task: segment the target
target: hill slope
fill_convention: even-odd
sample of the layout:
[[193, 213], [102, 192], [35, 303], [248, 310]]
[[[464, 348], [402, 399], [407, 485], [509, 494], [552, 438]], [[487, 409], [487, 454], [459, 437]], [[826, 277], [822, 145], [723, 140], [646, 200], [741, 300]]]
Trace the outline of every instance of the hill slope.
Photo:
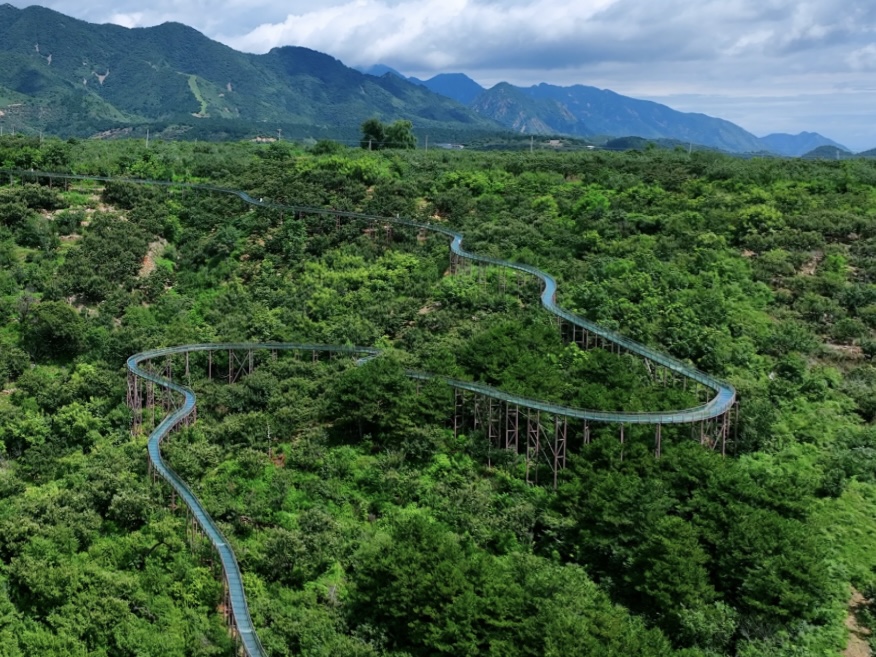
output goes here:
[[833, 160], [850, 159], [856, 157], [854, 154], [840, 147], [829, 145], [824, 145], [816, 148], [802, 155], [801, 158], [806, 159], [822, 159]]
[[457, 130], [496, 130], [497, 125], [453, 101], [393, 75], [376, 77], [355, 71], [328, 55], [300, 47], [277, 48], [264, 55], [243, 54], [210, 39], [189, 27], [175, 23], [140, 29], [90, 24], [38, 6], [20, 10], [5, 4], [0, 10], [0, 110], [7, 127], [25, 131], [45, 130], [62, 134], [73, 134], [159, 120], [194, 123], [206, 119], [236, 119], [256, 127], [269, 121], [271, 130], [286, 124], [353, 128], [372, 115], [385, 120], [410, 119], [420, 127], [452, 127]]

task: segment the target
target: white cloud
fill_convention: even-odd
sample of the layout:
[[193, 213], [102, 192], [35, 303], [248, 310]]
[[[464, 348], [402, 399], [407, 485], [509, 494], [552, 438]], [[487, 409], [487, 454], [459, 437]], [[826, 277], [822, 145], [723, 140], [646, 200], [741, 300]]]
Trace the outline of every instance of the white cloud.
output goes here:
[[129, 28], [139, 27], [143, 25], [144, 14], [141, 12], [135, 12], [133, 13], [117, 13], [112, 15], [107, 22]]
[[848, 65], [855, 71], [871, 71], [876, 70], [876, 44], [870, 44], [862, 48], [856, 50], [850, 53], [847, 58]]
[[520, 46], [527, 49], [535, 44], [564, 41], [576, 37], [576, 30], [586, 29], [585, 22], [617, 0], [593, 0], [571, 4], [548, 0], [498, 4], [468, 0], [412, 0], [401, 4], [380, 0], [352, 0], [345, 3], [286, 16], [282, 21], [262, 24], [242, 36], [226, 35], [222, 39], [234, 47], [254, 52], [264, 52], [272, 47], [290, 44], [301, 45], [329, 52], [353, 64], [376, 63], [386, 58], [401, 58], [436, 66], [455, 64], [480, 52], [507, 51], [508, 47]]
[[771, 29], [761, 29], [740, 35], [730, 46], [722, 50], [722, 54], [729, 58], [738, 57], [753, 52], [762, 52], [771, 42], [775, 40], [775, 32]]

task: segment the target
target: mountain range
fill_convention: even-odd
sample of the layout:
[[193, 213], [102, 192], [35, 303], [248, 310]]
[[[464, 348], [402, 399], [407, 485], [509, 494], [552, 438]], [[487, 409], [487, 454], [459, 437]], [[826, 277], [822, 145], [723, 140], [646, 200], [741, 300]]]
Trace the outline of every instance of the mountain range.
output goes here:
[[564, 135], [596, 141], [625, 136], [673, 140], [735, 152], [769, 152], [798, 156], [824, 146], [848, 150], [815, 132], [759, 138], [731, 122], [701, 114], [679, 112], [659, 103], [631, 98], [611, 91], [580, 85], [565, 87], [543, 84], [525, 88], [502, 82], [487, 90], [462, 73], [440, 74], [426, 81], [408, 77], [384, 65], [358, 72], [327, 54], [295, 46], [277, 47], [262, 55], [237, 52], [178, 22], [132, 29], [115, 25], [94, 25], [36, 5], [21, 9], [5, 4], [0, 7], [0, 131], [46, 132], [63, 136], [88, 136], [150, 128], [199, 136], [251, 136], [265, 133], [355, 139], [362, 122], [368, 118], [412, 120], [417, 130], [437, 140], [457, 141], [500, 132], [530, 135]]
[[[848, 151], [845, 147], [817, 133], [803, 132], [797, 135], [777, 133], [760, 138], [729, 121], [697, 113], [684, 113], [655, 102], [635, 99], [607, 90], [581, 85], [562, 87], [544, 83], [524, 88], [501, 82], [488, 90], [464, 74], [438, 74], [427, 80], [407, 79], [469, 107], [483, 117], [492, 119], [517, 132], [536, 135], [561, 134], [585, 137], [634, 135], [648, 139], [671, 139], [708, 146], [732, 152], [767, 152], [794, 157], [801, 156], [819, 147], [828, 146]], [[403, 75], [393, 69], [385, 66], [374, 69], [382, 74]]]

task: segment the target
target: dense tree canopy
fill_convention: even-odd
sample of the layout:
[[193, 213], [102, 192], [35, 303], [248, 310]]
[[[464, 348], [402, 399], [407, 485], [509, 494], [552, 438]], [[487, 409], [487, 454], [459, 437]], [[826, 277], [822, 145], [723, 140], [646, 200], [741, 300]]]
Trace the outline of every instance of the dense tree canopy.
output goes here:
[[[146, 478], [145, 435], [131, 435], [123, 360], [136, 351], [166, 345], [216, 341], [274, 341], [380, 346], [387, 353], [362, 365], [352, 358], [258, 357], [254, 372], [230, 384], [217, 377], [227, 362], [192, 359], [188, 378], [199, 395], [199, 423], [167, 439], [164, 456], [200, 497], [237, 552], [258, 633], [270, 655], [503, 655], [784, 656], [841, 654], [853, 588], [870, 600], [876, 593], [876, 266], [876, 166], [870, 161], [741, 160], [709, 152], [464, 153], [322, 148], [308, 152], [293, 145], [110, 142], [65, 143], [6, 137], [0, 139], [0, 162], [124, 176], [152, 175], [240, 188], [257, 198], [437, 222], [463, 231], [470, 250], [540, 266], [558, 278], [561, 305], [734, 383], [742, 401], [725, 458], [691, 438], [691, 427], [664, 427], [662, 457], [655, 459], [652, 430], [627, 426], [623, 446], [615, 427], [594, 425], [587, 445], [576, 426], [558, 487], [527, 484], [524, 454], [497, 449], [479, 427], [453, 432], [454, 395], [447, 387], [410, 380], [407, 368], [493, 384], [513, 393], [591, 408], [645, 410], [691, 407], [703, 399], [678, 379], [661, 377], [630, 356], [568, 344], [539, 306], [534, 281], [494, 268], [448, 273], [446, 239], [377, 223], [247, 206], [234, 196], [182, 189], [0, 177], [0, 653], [11, 655], [231, 655], [234, 648], [221, 619], [222, 588], [205, 552], [186, 545], [185, 516], [168, 508], [168, 491]], [[874, 623], [870, 605], [856, 607], [860, 624]], [[380, 144], [389, 142], [393, 127], [375, 122]]]

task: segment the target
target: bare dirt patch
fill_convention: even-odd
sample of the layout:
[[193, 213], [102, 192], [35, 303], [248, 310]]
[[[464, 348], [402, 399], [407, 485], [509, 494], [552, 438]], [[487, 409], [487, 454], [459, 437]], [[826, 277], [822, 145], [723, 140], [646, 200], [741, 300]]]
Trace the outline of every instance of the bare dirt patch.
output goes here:
[[863, 351], [861, 347], [856, 345], [843, 345], [828, 342], [824, 345], [831, 354], [839, 357], [856, 360], [864, 357]]
[[418, 314], [422, 316], [422, 315], [426, 315], [441, 307], [441, 303], [437, 302], [436, 303], [430, 304], [423, 307], [418, 310]]
[[870, 629], [859, 625], [856, 614], [856, 610], [868, 602], [859, 591], [853, 589], [851, 597], [848, 604], [849, 611], [845, 621], [845, 624], [849, 631], [849, 637], [847, 646], [843, 653], [843, 657], [872, 657], [873, 654], [869, 645], [868, 638], [871, 633]]
[[800, 275], [807, 276], [812, 276], [816, 273], [818, 266], [824, 257], [824, 252], [819, 250], [812, 252], [810, 258], [801, 268]]
[[86, 213], [91, 214], [96, 212], [107, 213], [113, 213], [117, 210], [112, 206], [106, 204], [98, 200], [95, 207], [86, 208]]
[[144, 257], [138, 277], [142, 279], [150, 275], [156, 268], [155, 260], [163, 253], [168, 243], [164, 238], [150, 243], [147, 253]]
[[281, 452], [275, 453], [272, 447], [269, 452], [269, 457], [272, 463], [278, 468], [285, 468], [286, 462], [286, 455]]

